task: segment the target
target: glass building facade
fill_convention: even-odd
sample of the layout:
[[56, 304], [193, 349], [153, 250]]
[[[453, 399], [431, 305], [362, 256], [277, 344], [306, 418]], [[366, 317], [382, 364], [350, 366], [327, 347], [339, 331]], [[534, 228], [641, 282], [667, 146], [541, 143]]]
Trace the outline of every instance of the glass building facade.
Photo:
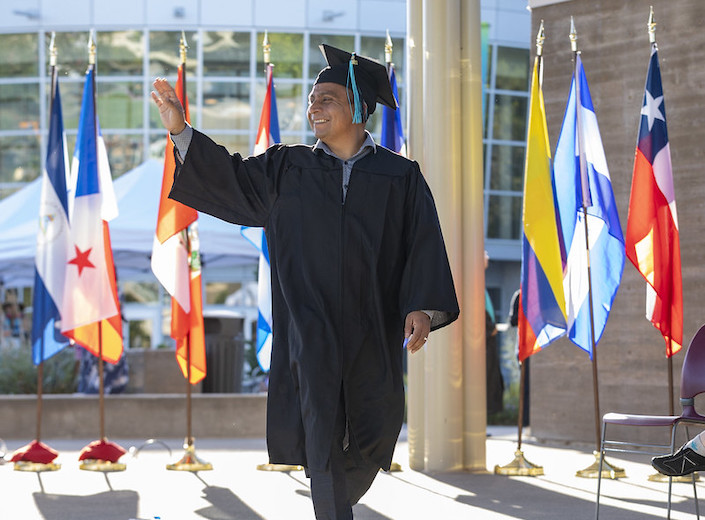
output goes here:
[[[120, 12], [97, 0], [67, 0], [61, 7], [42, 3], [10, 0], [0, 7], [0, 199], [40, 176], [45, 160], [50, 88], [49, 45], [54, 30], [64, 118], [69, 156], [74, 150], [91, 28], [95, 30], [97, 53], [97, 109], [114, 179], [150, 158], [163, 158], [166, 136], [149, 93], [155, 76], [176, 81], [182, 27], [188, 46], [186, 69], [191, 123], [232, 151], [252, 151], [265, 89], [262, 41], [267, 30], [274, 71], [281, 138], [284, 143], [314, 142], [305, 115], [307, 96], [313, 79], [325, 63], [317, 45], [323, 42], [384, 61], [386, 31], [391, 34], [403, 122], [406, 128], [405, 97], [405, 0], [358, 0], [353, 2], [306, 0], [232, 0], [181, 0], [180, 5], [157, 11], [148, 0], [124, 0]], [[485, 238], [491, 261], [486, 275], [488, 288], [500, 321], [505, 320], [510, 298], [519, 283], [523, 175], [529, 83], [530, 15], [523, 1], [483, 0], [481, 5], [486, 63], [484, 129]], [[157, 299], [156, 281], [149, 291], [132, 287], [133, 282], [125, 281], [122, 286], [139, 302]], [[207, 287], [209, 303], [221, 303], [232, 286]], [[377, 138], [381, 127], [380, 110], [375, 112], [368, 127]], [[372, 8], [381, 18], [360, 16]], [[140, 293], [152, 295], [144, 301]]]

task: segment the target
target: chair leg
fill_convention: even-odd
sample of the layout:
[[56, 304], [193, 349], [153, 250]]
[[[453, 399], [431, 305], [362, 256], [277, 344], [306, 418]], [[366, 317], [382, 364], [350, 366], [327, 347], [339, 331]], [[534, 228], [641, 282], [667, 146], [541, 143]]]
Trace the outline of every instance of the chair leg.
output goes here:
[[693, 472], [692, 475], [693, 493], [694, 497], [696, 514], [696, 518], [699, 520], [700, 518], [699, 509], [699, 505], [697, 493], [696, 482], [696, 472]]
[[600, 449], [600, 455], [598, 469], [597, 488], [596, 499], [595, 520], [599, 520], [599, 512], [600, 500], [601, 484], [603, 463], [605, 451], [604, 450], [604, 445], [607, 425], [603, 421]]

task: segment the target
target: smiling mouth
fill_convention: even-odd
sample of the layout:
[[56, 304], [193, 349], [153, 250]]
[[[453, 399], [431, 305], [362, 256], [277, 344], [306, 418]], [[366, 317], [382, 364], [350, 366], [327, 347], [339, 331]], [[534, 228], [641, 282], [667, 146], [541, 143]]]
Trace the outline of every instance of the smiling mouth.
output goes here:
[[317, 124], [325, 123], [328, 121], [325, 119], [316, 119], [312, 121], [314, 122], [312, 123]]

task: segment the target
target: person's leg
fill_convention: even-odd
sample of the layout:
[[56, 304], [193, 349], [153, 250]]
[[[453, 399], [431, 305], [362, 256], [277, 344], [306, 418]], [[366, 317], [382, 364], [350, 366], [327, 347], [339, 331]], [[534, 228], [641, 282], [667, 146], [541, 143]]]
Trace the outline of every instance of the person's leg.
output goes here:
[[652, 465], [656, 470], [665, 475], [672, 476], [678, 476], [687, 475], [696, 471], [701, 471], [705, 470], [705, 430], [687, 442], [678, 450], [674, 453], [652, 458]]
[[344, 405], [341, 398], [336, 416], [336, 424], [333, 438], [328, 466], [325, 470], [318, 470], [308, 469], [307, 473], [310, 477], [311, 493], [316, 520], [353, 520], [351, 503], [348, 499], [346, 480], [345, 457], [343, 450], [346, 423]]

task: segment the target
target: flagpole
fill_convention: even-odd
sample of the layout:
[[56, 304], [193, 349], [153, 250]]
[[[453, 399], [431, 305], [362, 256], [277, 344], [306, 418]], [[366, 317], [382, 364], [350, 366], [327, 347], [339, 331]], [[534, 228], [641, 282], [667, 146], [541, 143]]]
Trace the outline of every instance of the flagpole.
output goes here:
[[[526, 360], [519, 362], [520, 366], [519, 396], [517, 438], [517, 448], [514, 454], [514, 460], [503, 466], [496, 465], [493, 473], [508, 476], [537, 476], [544, 475], [543, 467], [535, 464], [527, 460], [524, 456], [522, 449], [522, 437], [523, 433], [524, 409], [526, 378]], [[536, 54], [539, 82], [539, 90], [541, 89], [543, 74], [543, 59], [542, 52], [545, 39], [544, 24], [542, 19], [540, 25], [536, 39]], [[521, 299], [518, 304], [521, 306]]]
[[[577, 477], [597, 478], [599, 472], [601, 425], [598, 378], [597, 357], [595, 334], [593, 296], [590, 255], [588, 216], [589, 185], [587, 179], [587, 169], [584, 140], [582, 129], [581, 92], [579, 62], [579, 52], [577, 42], [577, 34], [574, 23], [574, 19], [571, 15], [571, 31], [569, 35], [573, 59], [575, 91], [576, 127], [582, 201], [582, 206], [586, 253], [586, 266], [588, 286], [588, 304], [590, 327], [590, 341], [592, 369], [596, 449], [594, 453], [596, 461], [588, 467], [575, 473]], [[610, 466], [607, 462], [603, 460], [602, 467], [602, 478], [618, 478], [626, 476], [623, 469]]]
[[[192, 432], [192, 394], [191, 371], [191, 349], [190, 326], [184, 339], [186, 349], [186, 438], [184, 444], [185, 453], [180, 460], [166, 466], [167, 470], [189, 471], [195, 472], [214, 469], [211, 463], [201, 461], [196, 455], [194, 438]], [[186, 84], [186, 62], [188, 45], [183, 29], [179, 47], [180, 55], [182, 86], [181, 90], [183, 98], [179, 100], [183, 105], [187, 95]], [[188, 253], [189, 273], [189, 287], [191, 274], [191, 241], [188, 226], [183, 232], [185, 236], [185, 246]], [[173, 296], [172, 299], [172, 320], [174, 319], [173, 306]], [[192, 304], [190, 312], [197, 312]]]

